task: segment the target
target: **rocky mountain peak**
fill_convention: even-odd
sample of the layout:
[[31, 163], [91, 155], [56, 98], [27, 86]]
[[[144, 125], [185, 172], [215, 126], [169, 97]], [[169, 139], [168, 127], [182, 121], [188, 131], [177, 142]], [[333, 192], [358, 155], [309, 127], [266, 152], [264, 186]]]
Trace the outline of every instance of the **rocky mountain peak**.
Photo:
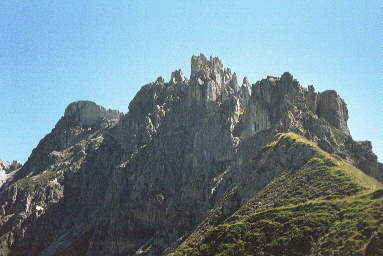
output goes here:
[[91, 101], [77, 101], [68, 105], [65, 111], [64, 117], [68, 117], [76, 121], [81, 125], [90, 126], [95, 124], [99, 121], [104, 119], [105, 120], [119, 120], [122, 115], [122, 113], [116, 110], [107, 109]]
[[207, 59], [202, 53], [198, 56], [192, 56], [191, 61], [191, 77], [197, 76], [199, 72], [204, 72], [202, 73], [209, 74], [222, 73], [223, 71], [223, 65], [221, 61], [218, 57], [210, 57], [210, 59]]
[[173, 72], [172, 71], [170, 82], [171, 84], [175, 84], [184, 82], [186, 79], [186, 77], [184, 75], [182, 70], [180, 69], [177, 70]]
[[[191, 61], [191, 80], [196, 80], [200, 84], [208, 82], [212, 80], [219, 84], [223, 84], [230, 85], [233, 87], [238, 87], [236, 79], [236, 74], [232, 72], [230, 68], [224, 68], [224, 67], [221, 61], [218, 57], [213, 57], [211, 56], [208, 60], [202, 53], [198, 56], [192, 56]], [[235, 80], [231, 85], [230, 81]]]
[[157, 78], [155, 82], [156, 85], [163, 85], [165, 82], [164, 78], [161, 76], [157, 77]]
[[[322, 192], [332, 196], [349, 195], [359, 186], [347, 184], [353, 179], [340, 178], [338, 169], [345, 167], [367, 180], [365, 173], [382, 181], [383, 165], [378, 163], [370, 142], [355, 142], [349, 134], [347, 126], [348, 113], [346, 104], [334, 90], [315, 92], [314, 85], [304, 89], [291, 74], [285, 71], [280, 77], [269, 76], [253, 84], [245, 77], [240, 87], [237, 82], [237, 76], [216, 57], [207, 58], [202, 54], [191, 58], [191, 77], [187, 80], [180, 69], [173, 72], [168, 83], [161, 77], [142, 87], [129, 105], [129, 111], [122, 117], [122, 113], [104, 108], [91, 101], [72, 102], [52, 131], [42, 139], [22, 168], [11, 177], [3, 172], [6, 181], [0, 189], [0, 255], [51, 255], [167, 255], [183, 241], [193, 237], [194, 230], [225, 220], [270, 184], [274, 187], [266, 191], [264, 200], [256, 199], [256, 208], [273, 207], [291, 192], [295, 197], [288, 203], [301, 202], [301, 197], [324, 199]], [[299, 191], [305, 184], [312, 184], [303, 191]], [[345, 187], [338, 187], [340, 181]], [[198, 255], [216, 255], [203, 253]]]
[[283, 73], [280, 79], [281, 79], [281, 81], [285, 82], [289, 82], [293, 81], [293, 76], [290, 74], [292, 73], [286, 72], [284, 73]]
[[245, 76], [243, 79], [242, 87], [243, 86], [250, 87], [251, 85], [247, 77]]
[[232, 72], [230, 68], [224, 68], [224, 67], [221, 61], [218, 57], [211, 57], [208, 60], [202, 53], [198, 56], [192, 56], [191, 61], [191, 71], [190, 82], [192, 86], [191, 90], [189, 93], [195, 101], [207, 104], [218, 102], [222, 102], [239, 92], [239, 88], [236, 74]]

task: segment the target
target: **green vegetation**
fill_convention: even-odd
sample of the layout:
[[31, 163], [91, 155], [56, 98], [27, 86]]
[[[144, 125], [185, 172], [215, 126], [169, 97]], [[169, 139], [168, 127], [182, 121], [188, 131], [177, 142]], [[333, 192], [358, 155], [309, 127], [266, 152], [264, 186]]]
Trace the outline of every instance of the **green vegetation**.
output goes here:
[[343, 143], [346, 137], [346, 136], [343, 131], [337, 128], [332, 125], [330, 125], [331, 130], [334, 136], [336, 141], [338, 142], [336, 143]]
[[298, 170], [287, 170], [275, 179], [252, 199], [231, 216], [217, 224], [208, 226], [203, 233], [198, 233], [201, 237], [190, 242], [184, 243], [175, 251], [174, 255], [312, 255], [356, 255], [363, 252], [373, 232], [378, 230], [382, 223], [383, 217], [383, 198], [376, 197], [374, 192], [383, 188], [381, 183], [370, 177], [344, 160], [335, 157], [322, 150], [314, 143], [294, 133], [278, 134], [276, 141], [265, 147], [265, 151], [275, 150], [279, 146], [305, 145], [316, 152], [315, 156]]
[[48, 170], [40, 174], [28, 177], [25, 177], [17, 181], [17, 183], [20, 187], [25, 188], [32, 188], [36, 186], [37, 185], [45, 184], [49, 181], [55, 178], [57, 174], [55, 170]]
[[275, 208], [250, 214], [234, 222], [228, 222], [218, 226], [208, 232], [199, 245], [193, 248], [188, 248], [177, 251], [175, 255], [352, 255], [363, 250], [373, 231], [377, 230], [378, 222], [383, 216], [383, 200], [360, 199], [351, 202], [343, 201], [314, 201], [306, 203]]
[[304, 137], [292, 132], [288, 132], [290, 133], [280, 133], [276, 135], [276, 140], [275, 140], [270, 144], [265, 146], [265, 149], [268, 149], [276, 147], [282, 144], [282, 143], [286, 143], [291, 145], [294, 144], [298, 144], [312, 146], [310, 147], [314, 148], [320, 152], [324, 151], [320, 149], [317, 144], [309, 140]]
[[304, 167], [304, 172], [308, 171], [312, 171], [316, 169], [325, 170], [329, 171], [329, 173], [325, 173], [335, 177], [348, 180], [356, 185], [358, 185], [369, 191], [373, 191], [379, 189], [383, 189], [383, 185], [379, 182], [373, 178], [367, 175], [347, 161], [331, 155], [323, 150], [316, 144], [297, 134], [289, 132], [291, 133], [282, 133], [277, 135], [277, 139], [272, 143], [265, 147], [266, 150], [271, 150], [276, 147], [280, 146], [283, 143], [288, 146], [295, 145], [305, 145], [309, 147], [313, 150], [317, 152], [318, 157], [311, 159], [306, 167]]

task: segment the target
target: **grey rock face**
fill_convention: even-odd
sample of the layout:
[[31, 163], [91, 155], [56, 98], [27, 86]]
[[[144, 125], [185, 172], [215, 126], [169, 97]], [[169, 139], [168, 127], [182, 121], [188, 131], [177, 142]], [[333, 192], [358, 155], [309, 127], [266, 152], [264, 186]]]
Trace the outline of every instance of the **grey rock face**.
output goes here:
[[306, 102], [311, 111], [317, 114], [321, 118], [322, 118], [331, 124], [331, 125], [340, 130], [347, 135], [350, 135], [349, 130], [347, 125], [348, 115], [348, 111], [347, 106], [343, 99], [338, 95], [336, 91], [332, 90], [328, 90], [321, 93], [316, 93], [314, 88], [311, 84], [306, 92]]
[[208, 59], [202, 54], [199, 56], [193, 56], [191, 60], [191, 84], [188, 97], [197, 102], [202, 102], [205, 104], [209, 104], [209, 102], [221, 101], [227, 100], [232, 95], [237, 93], [239, 89], [237, 81], [236, 74], [231, 72], [231, 70], [227, 68], [224, 69], [220, 60], [216, 57]]
[[373, 153], [372, 149], [372, 145], [370, 141], [361, 141], [357, 142], [350, 140], [346, 142], [346, 146], [349, 151], [352, 155], [355, 162], [355, 165], [369, 175], [383, 182], [382, 175], [382, 164], [377, 161], [377, 156]]
[[170, 83], [176, 84], [179, 83], [183, 83], [186, 79], [186, 78], [183, 73], [181, 69], [174, 71], [171, 75]]
[[323, 92], [318, 95], [318, 103], [317, 112], [319, 117], [322, 117], [337, 128], [343, 131], [347, 134], [349, 134], [347, 123], [348, 117], [348, 112], [346, 104], [343, 99], [340, 98], [336, 91], [332, 90], [328, 90]]
[[237, 131], [242, 138], [250, 138], [260, 132], [267, 131], [272, 134], [280, 132], [293, 131], [303, 135], [316, 142], [329, 151], [335, 151], [339, 147], [331, 130], [328, 121], [318, 116], [307, 103], [308, 99], [307, 90], [301, 87], [298, 81], [294, 79], [292, 75], [286, 72], [280, 78], [269, 76], [253, 85], [250, 99], [246, 108], [238, 130]]
[[[268, 77], [251, 85], [248, 79], [244, 79], [242, 86], [238, 86], [236, 74], [225, 68], [218, 58], [206, 58], [203, 54], [191, 57], [191, 79], [186, 79], [181, 70], [174, 71], [168, 83], [160, 76], [155, 82], [144, 85], [129, 105], [129, 111], [125, 114], [99, 106], [92, 102], [82, 101], [70, 104], [52, 132], [42, 139], [25, 164], [0, 190], [0, 251], [5, 255], [12, 253], [17, 255], [159, 255], [164, 254], [205, 219], [211, 210], [221, 205], [225, 215], [230, 214], [265, 185], [286, 166], [300, 165], [311, 156], [312, 151], [293, 148], [288, 152], [275, 152], [259, 159], [255, 156], [269, 143], [277, 133], [292, 131], [300, 134], [317, 143], [326, 150], [340, 154], [344, 157], [360, 163], [360, 168], [375, 175], [379, 168], [367, 163], [374, 156], [370, 148], [353, 141], [348, 132], [346, 106], [336, 93], [315, 93], [313, 86], [305, 90], [290, 73], [285, 73], [280, 77]], [[254, 166], [263, 172], [250, 173]], [[235, 185], [242, 189], [234, 190]]]
[[89, 126], [93, 125], [102, 120], [113, 120], [118, 121], [122, 115], [119, 111], [115, 110], [106, 109], [100, 106], [93, 102], [89, 101], [79, 101], [71, 103], [66, 109], [65, 112], [64, 117], [72, 118], [80, 124]]
[[306, 94], [306, 103], [309, 108], [311, 112], [316, 113], [317, 113], [318, 103], [318, 96], [313, 85], [309, 85]]

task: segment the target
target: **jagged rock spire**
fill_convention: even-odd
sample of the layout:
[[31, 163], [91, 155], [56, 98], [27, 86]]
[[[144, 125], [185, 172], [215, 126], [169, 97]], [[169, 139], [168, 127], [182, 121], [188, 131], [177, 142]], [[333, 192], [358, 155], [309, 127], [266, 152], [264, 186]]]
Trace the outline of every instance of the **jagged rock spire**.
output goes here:
[[218, 57], [210, 57], [209, 61], [202, 53], [198, 56], [192, 56], [191, 61], [191, 78], [197, 75], [201, 71], [206, 74], [209, 75], [216, 73], [222, 73], [223, 71], [223, 65], [221, 61]]
[[184, 82], [186, 79], [184, 75], [182, 70], [180, 69], [177, 70], [173, 72], [172, 72], [171, 76], [170, 83], [175, 84]]
[[[191, 77], [190, 75], [191, 84], [197, 85], [197, 88], [194, 88], [192, 93], [198, 101], [209, 102], [214, 102], [223, 100], [228, 99], [229, 95], [232, 95], [238, 92], [239, 90], [236, 74], [232, 72], [229, 68], [224, 68], [221, 60], [217, 57], [211, 57], [208, 60], [202, 53], [198, 56], [192, 56], [191, 61]], [[204, 85], [204, 88], [198, 88], [198, 86], [201, 86]]]

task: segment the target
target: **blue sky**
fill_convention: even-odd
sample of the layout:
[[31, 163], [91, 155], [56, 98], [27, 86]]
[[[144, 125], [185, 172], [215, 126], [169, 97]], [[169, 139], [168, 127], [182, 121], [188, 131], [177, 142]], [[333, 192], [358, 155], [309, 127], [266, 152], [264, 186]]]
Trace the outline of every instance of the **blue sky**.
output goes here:
[[381, 134], [382, 120], [381, 107], [382, 99], [379, 66], [379, 13], [382, 9], [378, 1], [226, 1], [222, 0], [156, 1], [129, 0], [117, 1], [85, 1], [81, 0], [51, 1], [2, 0], [0, 4], [0, 159], [8, 160], [17, 159], [24, 162], [42, 137], [50, 132], [70, 102], [82, 99], [91, 100], [106, 107], [127, 111], [129, 102], [142, 85], [155, 80], [159, 76], [169, 79], [172, 71], [181, 67], [189, 76], [191, 56], [201, 52], [207, 55], [219, 56], [224, 64], [236, 72], [241, 80], [246, 75], [252, 83], [269, 75], [279, 76], [288, 70], [305, 86], [313, 83], [317, 90], [335, 89], [347, 101], [350, 115], [349, 124], [354, 140], [372, 140], [375, 153], [383, 160], [383, 147]]

